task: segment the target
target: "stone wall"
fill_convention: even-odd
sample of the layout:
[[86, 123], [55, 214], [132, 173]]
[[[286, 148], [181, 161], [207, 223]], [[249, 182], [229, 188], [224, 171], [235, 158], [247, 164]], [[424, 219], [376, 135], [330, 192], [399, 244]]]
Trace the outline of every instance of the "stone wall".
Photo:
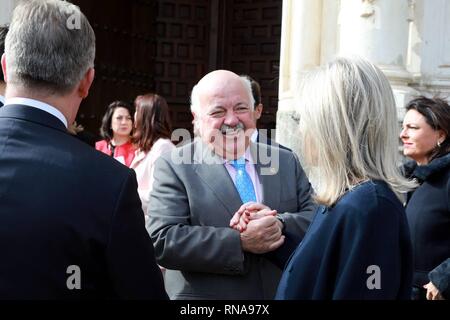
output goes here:
[[397, 104], [399, 128], [404, 114], [404, 105], [415, 96], [422, 94], [429, 95], [440, 94], [446, 97], [450, 96], [450, 20], [448, 16], [450, 12], [450, 1], [442, 0], [347, 0], [343, 1], [329, 0], [283, 0], [283, 12], [280, 67], [279, 102], [277, 117], [277, 141], [299, 152], [299, 144], [296, 124], [292, 117], [298, 104], [297, 88], [303, 72], [326, 63], [337, 56], [357, 54], [366, 58], [377, 64], [390, 80]]

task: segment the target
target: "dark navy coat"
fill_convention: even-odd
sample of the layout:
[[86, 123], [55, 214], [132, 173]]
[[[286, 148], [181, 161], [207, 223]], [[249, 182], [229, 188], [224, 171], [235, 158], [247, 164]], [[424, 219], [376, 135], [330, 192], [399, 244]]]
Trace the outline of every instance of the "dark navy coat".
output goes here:
[[319, 207], [315, 217], [303, 240], [291, 257], [283, 273], [275, 299], [409, 299], [411, 290], [412, 268], [412, 252], [409, 231], [405, 213], [402, 205], [395, 195], [384, 182], [368, 181], [356, 187], [341, 198], [333, 208]]
[[[417, 166], [414, 162], [410, 162], [405, 165], [406, 175], [417, 180], [420, 185], [416, 190], [408, 195], [408, 200], [406, 211], [410, 227], [414, 253], [414, 286], [421, 290], [422, 286], [431, 280], [445, 298], [450, 299], [450, 271], [448, 259], [450, 258], [450, 154], [435, 159], [426, 165]], [[422, 299], [426, 291], [422, 290]]]
[[0, 111], [0, 299], [67, 299], [104, 298], [167, 299], [160, 270], [156, 263], [152, 244], [144, 225], [144, 217], [137, 191], [137, 182], [133, 171], [71, 136], [61, 121], [49, 113], [32, 107], [20, 105], [4, 105]]

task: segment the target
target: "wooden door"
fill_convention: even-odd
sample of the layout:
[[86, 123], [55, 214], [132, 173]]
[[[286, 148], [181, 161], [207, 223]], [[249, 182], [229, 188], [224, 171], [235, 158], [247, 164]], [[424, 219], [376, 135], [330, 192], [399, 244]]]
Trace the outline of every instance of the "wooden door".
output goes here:
[[109, 103], [115, 100], [124, 100], [132, 103], [136, 95], [155, 90], [154, 70], [155, 32], [154, 28], [156, 0], [138, 0], [120, 1], [98, 0], [94, 1], [86, 0], [74, 0], [73, 3], [79, 6], [90, 22], [96, 35], [95, 79], [87, 99], [82, 102], [77, 119], [88, 131], [98, 134], [103, 114]]
[[166, 98], [170, 107], [172, 120], [174, 128], [183, 128], [192, 129], [192, 117], [190, 111], [190, 94], [193, 87], [209, 69], [209, 46], [210, 42], [209, 35], [211, 31], [211, 4], [215, 1], [207, 0], [158, 0], [156, 15], [156, 44], [155, 67], [155, 91]]
[[167, 98], [172, 110], [174, 127], [191, 128], [192, 118], [189, 107], [189, 100], [191, 89], [200, 78], [210, 71], [218, 69], [227, 69], [240, 74], [248, 74], [261, 84], [262, 92], [262, 99], [264, 106], [263, 115], [258, 124], [259, 128], [274, 129], [278, 102], [278, 74], [281, 34], [282, 0], [157, 0], [157, 50], [155, 60], [155, 89]]
[[208, 72], [219, 68], [228, 69], [240, 74], [248, 74], [261, 84], [264, 109], [263, 116], [258, 125], [261, 128], [275, 128], [277, 102], [282, 0], [132, 0], [128, 1], [110, 0], [73, 0], [86, 15], [94, 29], [97, 38], [96, 77], [89, 96], [82, 104], [77, 120], [93, 133], [97, 133], [105, 108], [111, 101], [119, 99], [131, 101], [139, 94], [155, 92], [165, 97], [169, 104], [174, 128], [192, 128], [189, 103], [190, 93], [195, 83]]
[[218, 59], [222, 63], [224, 68], [239, 74], [247, 74], [260, 83], [264, 108], [262, 117], [258, 123], [258, 128], [275, 129], [276, 114], [278, 103], [278, 82], [281, 33], [282, 0], [224, 0], [227, 4], [225, 8], [225, 28], [223, 46]]

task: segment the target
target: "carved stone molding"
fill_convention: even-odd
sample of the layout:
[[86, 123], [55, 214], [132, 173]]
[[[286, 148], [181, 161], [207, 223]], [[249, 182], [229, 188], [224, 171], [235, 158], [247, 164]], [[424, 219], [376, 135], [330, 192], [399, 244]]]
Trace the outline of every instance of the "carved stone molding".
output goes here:
[[415, 10], [416, 0], [408, 0], [408, 21], [410, 22], [414, 21], [415, 17]]
[[373, 4], [376, 0], [362, 0], [362, 11], [360, 15], [361, 17], [366, 18], [373, 16], [375, 13], [375, 8]]

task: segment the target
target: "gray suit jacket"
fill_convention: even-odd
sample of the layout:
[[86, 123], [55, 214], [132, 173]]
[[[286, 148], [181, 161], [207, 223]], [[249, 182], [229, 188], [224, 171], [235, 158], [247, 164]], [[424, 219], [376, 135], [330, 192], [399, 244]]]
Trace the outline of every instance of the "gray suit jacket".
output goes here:
[[[150, 197], [150, 204], [148, 211], [147, 229], [154, 243], [156, 257], [159, 264], [167, 269], [165, 276], [166, 289], [171, 299], [273, 299], [282, 271], [264, 256], [242, 251], [239, 232], [229, 227], [229, 221], [242, 204], [238, 193], [221, 159], [212, 154], [202, 142], [196, 141], [162, 156], [155, 165], [153, 190]], [[283, 214], [285, 225], [285, 232], [303, 237], [314, 213], [315, 206], [311, 198], [312, 189], [295, 153], [261, 144], [250, 144], [253, 159], [257, 160], [256, 168], [263, 188], [263, 203]], [[266, 155], [271, 153], [278, 161], [268, 163]]]

